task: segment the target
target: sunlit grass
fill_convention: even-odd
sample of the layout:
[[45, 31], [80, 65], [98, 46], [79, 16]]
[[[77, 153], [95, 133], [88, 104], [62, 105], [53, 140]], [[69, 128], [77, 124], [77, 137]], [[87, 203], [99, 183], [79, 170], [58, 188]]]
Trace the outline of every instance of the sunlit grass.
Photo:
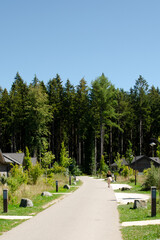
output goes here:
[[122, 232], [123, 240], [153, 240], [160, 239], [160, 225], [148, 225], [146, 226], [139, 226], [125, 227], [121, 229]]

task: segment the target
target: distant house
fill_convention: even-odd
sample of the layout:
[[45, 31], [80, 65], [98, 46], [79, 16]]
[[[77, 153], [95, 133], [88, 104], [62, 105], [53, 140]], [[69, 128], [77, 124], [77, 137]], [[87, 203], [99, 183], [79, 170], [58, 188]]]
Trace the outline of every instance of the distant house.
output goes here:
[[138, 170], [139, 172], [143, 172], [144, 169], [147, 169], [151, 167], [151, 163], [153, 163], [155, 167], [160, 167], [160, 159], [157, 157], [148, 157], [144, 155], [140, 156], [138, 156], [134, 157], [133, 162], [132, 160], [131, 166], [132, 168]]
[[[128, 164], [124, 158], [122, 159], [120, 160], [122, 160], [122, 164], [120, 165], [124, 166], [122, 165], [128, 166]], [[115, 163], [111, 164], [111, 167], [114, 171], [117, 167], [117, 164], [114, 162]]]
[[[1, 177], [3, 175], [8, 176], [8, 172], [9, 172], [12, 166], [16, 164], [20, 166], [20, 165], [23, 166], [24, 161], [24, 157], [25, 157], [24, 153], [2, 153], [1, 149], [0, 151], [0, 173]], [[37, 160], [36, 158], [31, 158], [31, 160], [34, 166], [36, 164]]]
[[[139, 172], [143, 172], [144, 169], [147, 169], [151, 167], [151, 163], [153, 163], [155, 167], [160, 167], [160, 159], [157, 157], [150, 157], [143, 155], [139, 156], [137, 156], [133, 158], [133, 160], [131, 164], [131, 168], [138, 170]], [[113, 170], [117, 167], [116, 163], [112, 163], [114, 164], [111, 164], [111, 166]], [[121, 159], [123, 160], [122, 165], [124, 165], [128, 166], [128, 163], [124, 160], [126, 159]]]

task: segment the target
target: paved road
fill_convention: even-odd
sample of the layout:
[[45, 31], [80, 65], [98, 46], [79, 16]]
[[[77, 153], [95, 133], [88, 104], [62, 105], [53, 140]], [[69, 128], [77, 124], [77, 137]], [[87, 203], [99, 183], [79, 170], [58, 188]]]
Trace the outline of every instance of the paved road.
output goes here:
[[40, 213], [36, 216], [20, 225], [8, 232], [0, 236], [0, 240], [60, 240], [118, 240], [122, 239], [121, 237], [118, 213], [116, 199], [112, 188], [107, 188], [106, 182], [88, 177], [81, 177], [84, 183], [79, 189], [72, 194], [67, 196], [61, 201]]

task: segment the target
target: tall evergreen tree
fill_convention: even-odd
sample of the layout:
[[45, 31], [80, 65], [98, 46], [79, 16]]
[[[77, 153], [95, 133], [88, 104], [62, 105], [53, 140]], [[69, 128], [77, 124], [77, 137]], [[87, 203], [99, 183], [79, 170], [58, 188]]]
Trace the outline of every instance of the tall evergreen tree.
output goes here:
[[84, 147], [85, 149], [84, 142], [86, 138], [87, 124], [87, 115], [89, 110], [89, 106], [88, 89], [87, 84], [84, 78], [83, 77], [80, 81], [79, 86], [78, 84], [76, 93], [75, 102], [75, 123], [76, 131], [77, 139], [76, 137], [77, 149], [77, 161], [79, 165], [83, 165], [85, 157], [84, 154], [85, 154]]
[[9, 95], [7, 89], [5, 89], [1, 92], [0, 101], [0, 147], [3, 152], [10, 152], [11, 150], [11, 122], [12, 124], [11, 117], [11, 100]]
[[[133, 91], [134, 101], [134, 109], [136, 118], [135, 127], [135, 134], [137, 134], [138, 132], [139, 137], [139, 153], [141, 156], [144, 151], [144, 143], [145, 133], [150, 130], [151, 125], [150, 112], [150, 106], [148, 98], [148, 84], [146, 80], [140, 75], [138, 79], [135, 84]], [[137, 125], [139, 125], [139, 128], [137, 132], [137, 130]]]
[[25, 150], [25, 143], [26, 137], [25, 139], [26, 131], [26, 115], [25, 117], [26, 112], [27, 98], [28, 92], [28, 88], [26, 84], [18, 73], [17, 73], [10, 92], [11, 102], [11, 106], [12, 126], [12, 134], [11, 132], [12, 138], [12, 152], [15, 152], [21, 149], [22, 151]]
[[56, 77], [49, 81], [47, 88], [49, 99], [49, 105], [51, 106], [52, 120], [51, 124], [50, 125], [51, 136], [50, 139], [50, 146], [51, 150], [55, 156], [56, 161], [58, 161], [60, 156], [61, 143], [63, 140], [63, 133], [64, 135], [63, 128], [63, 88], [61, 79], [59, 75], [57, 73]]
[[48, 100], [48, 96], [41, 84], [37, 82], [36, 86], [32, 84], [29, 86], [28, 103], [28, 110], [27, 114], [28, 126], [28, 142], [27, 146], [31, 146], [30, 147], [32, 154], [37, 155], [40, 160], [41, 157], [41, 153], [44, 152], [44, 149], [48, 140], [50, 132], [49, 131], [49, 124], [52, 120], [52, 116]]
[[67, 80], [67, 81], [64, 88], [63, 93], [63, 111], [64, 129], [64, 138], [63, 140], [68, 147], [69, 155], [71, 158], [75, 158], [74, 145], [74, 130], [75, 132], [74, 123], [74, 113], [75, 113], [74, 109], [75, 93], [75, 89], [73, 85], [72, 86], [69, 80]]
[[[95, 135], [97, 139], [100, 136], [100, 160], [103, 154], [104, 156], [104, 146], [105, 134], [107, 138], [107, 135], [106, 128], [109, 127], [118, 126], [115, 121], [117, 117], [117, 115], [115, 111], [115, 107], [116, 101], [114, 97], [115, 95], [114, 87], [103, 74], [101, 76], [94, 81], [92, 83], [91, 95], [93, 111], [93, 116], [95, 119]], [[97, 151], [96, 148], [95, 151]], [[99, 133], [100, 130], [100, 134]]]

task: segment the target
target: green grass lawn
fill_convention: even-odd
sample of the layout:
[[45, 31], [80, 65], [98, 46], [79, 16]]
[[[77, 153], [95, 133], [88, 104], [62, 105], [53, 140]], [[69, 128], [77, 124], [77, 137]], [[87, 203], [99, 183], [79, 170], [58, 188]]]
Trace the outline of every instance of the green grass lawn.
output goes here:
[[137, 221], [147, 220], [160, 219], [160, 214], [159, 203], [157, 203], [157, 213], [155, 217], [151, 217], [151, 202], [149, 201], [147, 205], [147, 208], [145, 208], [133, 209], [133, 203], [130, 203], [126, 205], [119, 205], [118, 207], [120, 218], [120, 222]]
[[24, 221], [25, 220], [4, 220], [0, 219], [0, 236], [1, 234], [2, 236], [3, 232], [9, 231], [10, 229], [15, 227]]
[[148, 225], [146, 226], [136, 226], [128, 227], [124, 227], [121, 229], [123, 240], [153, 240], [160, 239], [160, 225]]
[[[143, 190], [140, 184], [135, 185], [132, 183], [128, 184], [132, 187], [130, 188], [132, 189], [124, 191], [127, 193], [132, 193], [147, 194], [151, 194], [151, 193], [150, 189], [149, 191]], [[123, 192], [120, 190], [116, 190], [116, 192]]]
[[[160, 219], [160, 208], [158, 190], [157, 192], [157, 213], [155, 217], [151, 217], [151, 201], [149, 200], [147, 204], [147, 208], [135, 209], [133, 209], [133, 203], [130, 203], [126, 205], [119, 205], [118, 207], [120, 219], [120, 222], [137, 221], [147, 220]], [[121, 229], [122, 235], [124, 240], [149, 240], [160, 239], [160, 225], [148, 225], [146, 226], [138, 226], [122, 227]], [[142, 183], [137, 182], [136, 186], [134, 182], [132, 182], [132, 183], [128, 181], [124, 182], [125, 181], [117, 183], [124, 183], [128, 184], [132, 187], [131, 190], [125, 191], [125, 193], [132, 193], [147, 194], [151, 195], [151, 191], [146, 191], [142, 190]], [[116, 192], [121, 192], [120, 190], [116, 190]]]

